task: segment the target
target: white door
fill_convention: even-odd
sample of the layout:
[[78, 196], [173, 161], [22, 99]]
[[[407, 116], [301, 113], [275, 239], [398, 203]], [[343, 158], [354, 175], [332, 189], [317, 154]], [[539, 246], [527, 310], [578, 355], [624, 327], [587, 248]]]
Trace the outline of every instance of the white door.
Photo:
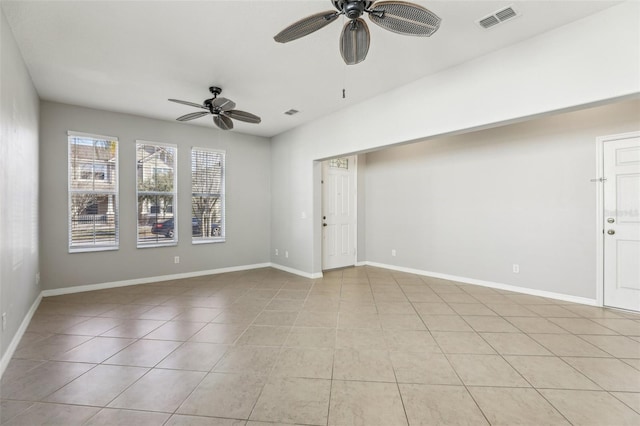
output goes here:
[[604, 211], [604, 305], [631, 310], [640, 311], [640, 135], [616, 140], [606, 141], [603, 144], [604, 193], [603, 197]]
[[322, 165], [322, 186], [323, 266], [324, 270], [356, 265], [356, 230], [357, 226], [356, 205], [356, 173], [357, 165], [355, 156], [324, 161]]

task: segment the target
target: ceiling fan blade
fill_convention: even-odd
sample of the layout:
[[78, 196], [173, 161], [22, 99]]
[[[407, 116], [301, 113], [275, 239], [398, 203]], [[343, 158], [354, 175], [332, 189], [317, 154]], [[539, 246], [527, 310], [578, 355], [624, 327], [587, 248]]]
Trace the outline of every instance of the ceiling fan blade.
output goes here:
[[191, 102], [174, 99], [168, 99], [169, 101], [186, 105], [204, 109], [208, 109], [206, 107], [200, 104], [195, 103]]
[[225, 130], [229, 130], [233, 129], [233, 123], [231, 119], [230, 118], [223, 115], [214, 115], [213, 120], [214, 122], [220, 129]]
[[401, 34], [415, 36], [431, 36], [439, 27], [442, 19], [432, 12], [425, 8], [416, 4], [400, 1], [384, 1], [374, 4], [368, 15], [371, 21], [383, 28], [390, 31]]
[[222, 97], [218, 98], [213, 99], [212, 103], [214, 107], [220, 108], [222, 111], [226, 111], [234, 109], [236, 105], [234, 102], [226, 98]]
[[203, 116], [210, 114], [208, 111], [203, 111], [201, 112], [196, 112], [187, 114], [177, 118], [176, 120], [179, 121], [187, 121], [202, 117]]
[[335, 20], [340, 14], [339, 12], [328, 10], [330, 11], [321, 12], [302, 19], [292, 24], [273, 37], [276, 42], [283, 43], [289, 42], [310, 34], [322, 28]]
[[346, 23], [343, 29], [340, 41], [340, 49], [344, 62], [348, 65], [354, 65], [363, 61], [367, 55], [370, 43], [370, 35], [369, 30], [364, 20], [357, 18]]
[[244, 111], [238, 110], [230, 110], [224, 112], [224, 115], [230, 118], [241, 121], [249, 123], [257, 124], [261, 122], [261, 118], [253, 114]]

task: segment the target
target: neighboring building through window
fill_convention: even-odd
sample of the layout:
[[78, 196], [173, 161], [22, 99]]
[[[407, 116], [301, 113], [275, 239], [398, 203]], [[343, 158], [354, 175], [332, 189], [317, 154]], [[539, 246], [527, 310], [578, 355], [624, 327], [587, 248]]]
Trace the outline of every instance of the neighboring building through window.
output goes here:
[[225, 184], [224, 180], [225, 172], [225, 152], [202, 148], [192, 148], [191, 159], [192, 181], [192, 243], [217, 242], [225, 241], [224, 210], [225, 205], [224, 194]]
[[178, 240], [178, 221], [175, 207], [177, 200], [177, 187], [176, 183], [177, 171], [177, 147], [173, 145], [141, 141], [136, 142], [136, 156], [137, 220], [137, 247], [148, 247], [162, 245], [175, 245]]
[[94, 135], [68, 131], [68, 188], [69, 252], [76, 252], [118, 249], [118, 139], [113, 137]]

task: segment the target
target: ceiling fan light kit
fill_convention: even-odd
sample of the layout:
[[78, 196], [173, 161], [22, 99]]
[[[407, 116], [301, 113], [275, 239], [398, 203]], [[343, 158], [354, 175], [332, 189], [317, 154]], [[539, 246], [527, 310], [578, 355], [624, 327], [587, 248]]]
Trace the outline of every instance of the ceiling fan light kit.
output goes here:
[[169, 101], [206, 110], [186, 114], [177, 118], [176, 121], [187, 121], [202, 117], [210, 114], [213, 115], [213, 121], [216, 126], [223, 130], [232, 130], [234, 126], [233, 120], [237, 120], [248, 123], [257, 124], [261, 122], [261, 118], [248, 112], [235, 109], [236, 103], [224, 97], [217, 97], [223, 92], [220, 87], [213, 86], [208, 89], [213, 94], [213, 98], [207, 99], [201, 104], [174, 99], [168, 99]]
[[343, 29], [340, 39], [340, 51], [344, 61], [348, 65], [353, 65], [364, 61], [368, 52], [370, 43], [370, 35], [367, 23], [360, 17], [366, 13], [371, 21], [386, 30], [404, 35], [426, 37], [430, 36], [438, 30], [441, 20], [436, 14], [417, 4], [401, 1], [337, 0], [330, 0], [337, 12], [331, 10], [314, 14], [298, 21], [285, 28], [273, 38], [276, 42], [285, 43], [295, 40], [310, 34], [326, 26], [342, 15], [349, 19]]

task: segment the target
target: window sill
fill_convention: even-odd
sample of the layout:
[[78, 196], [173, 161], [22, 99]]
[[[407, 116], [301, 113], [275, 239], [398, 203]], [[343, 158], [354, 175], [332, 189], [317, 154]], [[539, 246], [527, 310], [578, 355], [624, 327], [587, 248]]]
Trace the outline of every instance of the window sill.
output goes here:
[[93, 252], [108, 251], [112, 251], [119, 250], [119, 246], [98, 247], [92, 246], [90, 247], [69, 247], [69, 251], [67, 251], [71, 254], [76, 253]]
[[177, 241], [173, 241], [171, 242], [163, 243], [143, 244], [144, 245], [138, 244], [137, 247], [138, 249], [155, 248], [162, 247], [166, 247], [177, 246], [178, 245]]
[[206, 239], [192, 240], [192, 245], [209, 244], [222, 243], [226, 242], [226, 238], [222, 237], [220, 238], [210, 239]]

